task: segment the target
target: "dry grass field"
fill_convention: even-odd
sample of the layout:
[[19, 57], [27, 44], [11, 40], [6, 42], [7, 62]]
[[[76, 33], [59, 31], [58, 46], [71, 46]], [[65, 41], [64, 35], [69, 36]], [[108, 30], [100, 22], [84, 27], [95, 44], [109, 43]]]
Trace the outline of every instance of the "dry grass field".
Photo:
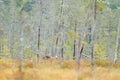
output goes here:
[[[6, 59], [1, 59], [0, 62], [0, 80], [77, 80], [77, 64], [73, 61], [65, 61], [51, 60], [53, 61], [47, 60], [40, 60], [39, 64], [34, 63], [36, 62], [30, 63], [30, 61], [28, 60], [24, 60], [23, 67], [23, 72], [21, 73], [19, 73], [19, 61], [15, 60], [14, 61], [9, 59], [5, 60]], [[96, 63], [95, 67], [94, 68], [94, 77], [92, 74], [91, 76], [90, 63], [86, 61], [82, 61], [81, 64], [81, 69], [80, 67], [81, 71], [80, 76], [81, 76], [79, 80], [120, 80], [120, 69], [118, 65], [115, 69], [112, 65], [108, 71], [108, 67], [105, 67], [107, 66], [100, 64], [102, 65]]]

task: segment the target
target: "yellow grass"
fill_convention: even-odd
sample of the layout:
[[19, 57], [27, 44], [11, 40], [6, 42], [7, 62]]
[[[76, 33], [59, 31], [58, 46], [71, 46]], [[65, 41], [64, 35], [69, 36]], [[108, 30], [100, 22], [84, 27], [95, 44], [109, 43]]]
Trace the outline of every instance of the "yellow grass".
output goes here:
[[[15, 60], [5, 59], [1, 60], [0, 61], [0, 80], [77, 80], [77, 64], [73, 61], [67, 61], [51, 60], [53, 61], [49, 60], [40, 60], [39, 64], [36, 64], [36, 62], [30, 63], [30, 61], [28, 60], [24, 60], [23, 67], [23, 72], [21, 73], [19, 73], [19, 67], [18, 69], [19, 65], [19, 61]], [[80, 70], [81, 70], [80, 76], [80, 80], [120, 80], [120, 70], [117, 66], [117, 68], [111, 67], [108, 71], [108, 67], [103, 66], [105, 67], [99, 65], [98, 67], [97, 63], [94, 68], [94, 75], [91, 74], [90, 63], [86, 61], [82, 61], [81, 64]]]

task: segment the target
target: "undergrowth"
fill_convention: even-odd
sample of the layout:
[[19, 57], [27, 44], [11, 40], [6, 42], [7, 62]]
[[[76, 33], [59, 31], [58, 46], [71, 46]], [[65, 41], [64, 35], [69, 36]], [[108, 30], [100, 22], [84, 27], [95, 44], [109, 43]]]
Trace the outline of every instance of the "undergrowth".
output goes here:
[[37, 64], [36, 62], [31, 63], [30, 60], [24, 60], [23, 63], [23, 70], [20, 74], [19, 69], [19, 61], [17, 60], [5, 59], [7, 60], [1, 59], [0, 62], [0, 80], [94, 80], [120, 80], [120, 63], [117, 63], [115, 66], [111, 61], [110, 66], [111, 66], [109, 72], [107, 65], [108, 67], [107, 61], [95, 61], [94, 71], [94, 75], [93, 76], [91, 75], [90, 62], [88, 61], [81, 61], [80, 72], [80, 76], [78, 79], [77, 76], [78, 76], [77, 71], [77, 63], [74, 61], [73, 60], [67, 61], [51, 60], [53, 61], [47, 60], [39, 60], [41, 61]]

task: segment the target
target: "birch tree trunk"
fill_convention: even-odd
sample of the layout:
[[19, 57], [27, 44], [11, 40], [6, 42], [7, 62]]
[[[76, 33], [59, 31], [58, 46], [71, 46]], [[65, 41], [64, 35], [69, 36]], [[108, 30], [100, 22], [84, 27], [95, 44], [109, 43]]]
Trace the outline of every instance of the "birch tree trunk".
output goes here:
[[14, 35], [15, 21], [15, 1], [13, 0], [11, 0], [11, 13], [10, 11], [11, 19], [10, 27], [9, 34], [9, 46], [11, 57], [12, 58], [14, 58], [13, 45], [14, 47]]
[[33, 39], [34, 34], [33, 27], [34, 27], [33, 18], [33, 11], [31, 9], [31, 25], [30, 30], [31, 28], [30, 32], [31, 30], [30, 41], [30, 50], [31, 48], [30, 53], [30, 58], [31, 64], [33, 61], [33, 56], [32, 52], [33, 48], [33, 44], [34, 38]]
[[63, 46], [65, 41], [64, 36], [65, 32], [65, 28], [63, 18], [63, 10], [64, 0], [61, 0], [61, 34], [62, 32], [61, 37], [61, 47], [60, 51], [61, 49], [60, 53], [60, 57], [63, 61], [64, 51], [64, 47]]
[[41, 37], [40, 33], [42, 24], [42, 0], [39, 0], [38, 4], [39, 6], [39, 12], [40, 10], [39, 14], [40, 18], [39, 16], [39, 21], [38, 34], [38, 46], [37, 59], [37, 64], [39, 62], [40, 54], [40, 35]]
[[53, 11], [57, 10], [55, 8], [55, 1], [53, 0], [52, 10], [53, 8], [52, 13], [53, 14], [52, 17], [53, 15], [52, 22], [52, 44], [51, 48], [52, 46], [51, 51], [51, 55], [53, 56], [55, 54], [54, 49], [55, 49], [54, 42], [55, 28], [55, 25], [54, 27], [55, 24], [54, 25], [55, 22], [55, 12]]
[[119, 18], [119, 23], [118, 27], [117, 31], [118, 29], [117, 34], [116, 44], [115, 53], [114, 59], [114, 63], [115, 65], [118, 59], [118, 52], [119, 48], [120, 36], [120, 20]]
[[79, 54], [77, 61], [78, 67], [78, 80], [80, 77], [80, 62], [82, 54], [84, 47], [84, 42], [86, 38], [86, 33], [84, 33], [83, 39], [82, 39], [80, 47]]
[[23, 39], [24, 41], [23, 36], [23, 24], [22, 26], [23, 22], [22, 18], [23, 20], [22, 16], [23, 10], [22, 0], [19, 1], [21, 1], [20, 14], [20, 25], [21, 29], [19, 30], [21, 30], [20, 37], [21, 47], [20, 45], [21, 48], [19, 57], [20, 59], [19, 72], [22, 72], [22, 68], [23, 62], [22, 64], [23, 60]]
[[93, 0], [93, 21], [91, 35], [91, 50], [92, 48], [91, 55], [91, 71], [93, 74], [94, 66], [94, 42], [95, 34], [96, 22], [96, 0]]
[[[59, 37], [59, 33], [61, 30], [62, 25], [63, 27], [64, 22], [62, 20], [63, 12], [63, 8], [64, 0], [59, 0], [61, 1], [60, 8], [60, 16], [58, 22], [58, 29], [57, 33], [58, 33], [56, 41], [56, 45], [55, 54], [54, 56], [59, 55], [59, 54], [58, 51], [59, 53], [58, 49]], [[62, 49], [61, 48], [61, 50], [62, 50]]]
[[77, 59], [76, 58], [76, 30], [77, 22], [75, 20], [75, 26], [74, 30], [75, 34], [74, 41], [74, 49], [73, 56], [73, 60]]

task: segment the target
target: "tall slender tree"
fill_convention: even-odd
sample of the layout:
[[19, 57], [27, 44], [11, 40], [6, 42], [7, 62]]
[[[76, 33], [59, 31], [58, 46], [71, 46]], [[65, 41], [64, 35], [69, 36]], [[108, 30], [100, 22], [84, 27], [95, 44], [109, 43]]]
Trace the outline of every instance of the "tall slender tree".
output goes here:
[[14, 46], [14, 38], [15, 34], [14, 36], [15, 23], [16, 22], [15, 19], [15, 11], [16, 5], [14, 0], [11, 0], [11, 6], [10, 4], [11, 9], [10, 14], [11, 15], [10, 18], [11, 19], [9, 33], [9, 46], [10, 52], [12, 59], [14, 56], [13, 48]]
[[94, 66], [94, 46], [95, 34], [96, 22], [96, 0], [93, 0], [93, 18], [92, 25], [91, 38], [91, 50], [92, 48], [91, 55], [91, 70], [93, 74]]
[[[58, 43], [60, 38], [59, 37], [59, 33], [63, 27], [64, 23], [62, 20], [63, 18], [63, 10], [64, 0], [60, 0], [61, 4], [60, 2], [60, 14], [59, 18], [58, 23], [57, 35], [56, 44], [56, 48], [55, 53], [57, 53], [53, 56], [58, 55]], [[64, 49], [59, 49], [62, 51]]]
[[120, 41], [120, 20], [119, 18], [119, 23], [117, 31], [117, 35], [116, 44], [115, 52], [114, 61], [115, 65], [118, 59], [118, 53]]
[[74, 39], [74, 49], [73, 56], [73, 60], [75, 60], [76, 54], [76, 33], [77, 21], [75, 21], [75, 26], [74, 30], [75, 34]]
[[84, 32], [83, 38], [82, 38], [80, 47], [79, 54], [77, 62], [78, 66], [78, 80], [80, 77], [80, 68], [81, 60], [80, 62], [82, 55], [83, 50], [84, 48], [84, 44], [85, 46], [84, 42], [86, 38], [86, 33]]
[[38, 1], [39, 11], [40, 11], [39, 14], [40, 18], [39, 16], [39, 20], [38, 33], [38, 47], [37, 60], [37, 64], [39, 62], [40, 52], [40, 39], [41, 35], [40, 34], [42, 23], [42, 0], [40, 0]]
[[24, 41], [23, 34], [24, 36], [23, 31], [23, 25], [22, 27], [23, 23], [23, 16], [22, 18], [23, 13], [23, 9], [22, 0], [20, 0], [21, 5], [20, 10], [20, 20], [19, 18], [20, 22], [19, 20], [21, 28], [20, 30], [21, 30], [20, 36], [21, 48], [19, 58], [20, 59], [19, 72], [22, 72], [23, 59], [23, 39]]

